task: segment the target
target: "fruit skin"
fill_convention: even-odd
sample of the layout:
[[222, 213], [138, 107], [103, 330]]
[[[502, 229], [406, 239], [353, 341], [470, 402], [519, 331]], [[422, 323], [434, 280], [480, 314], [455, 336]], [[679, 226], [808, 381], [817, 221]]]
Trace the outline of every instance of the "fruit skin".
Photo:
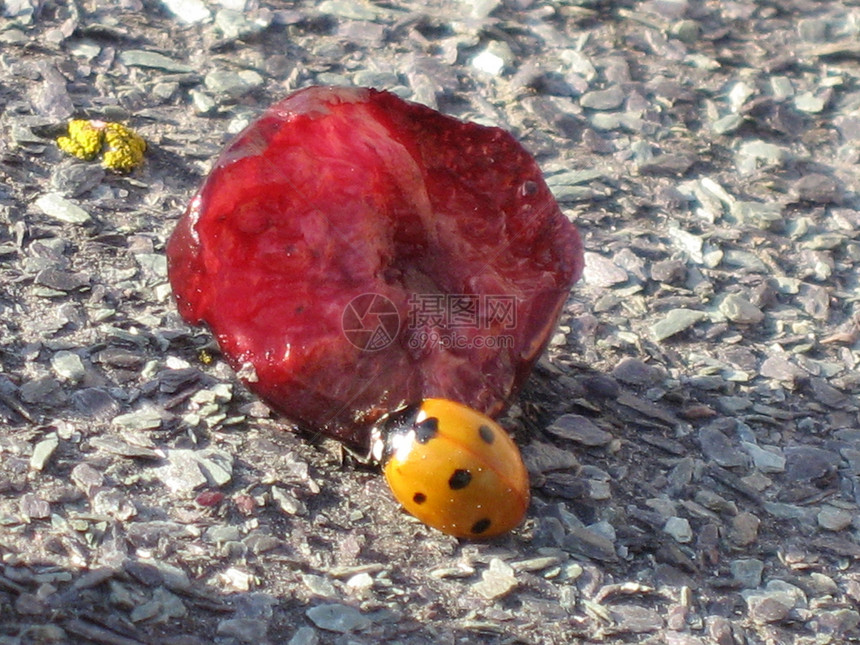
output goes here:
[[[430, 397], [452, 398], [494, 417], [505, 409], [545, 346], [570, 289], [582, 272], [582, 244], [575, 228], [560, 211], [533, 158], [505, 131], [460, 121], [388, 93], [364, 88], [312, 87], [301, 90], [273, 105], [225, 148], [171, 236], [167, 248], [169, 275], [180, 313], [191, 324], [208, 324], [223, 352], [249, 388], [301, 428], [334, 437], [366, 451], [371, 427], [382, 415]], [[414, 296], [502, 296], [515, 299], [511, 320], [501, 320], [483, 311], [474, 328], [461, 329], [414, 315]], [[373, 293], [389, 301], [399, 317], [399, 332], [390, 345], [372, 352], [353, 345], [344, 334], [344, 314], [352, 300]], [[465, 346], [452, 347], [439, 340], [455, 333]], [[506, 346], [487, 346], [486, 339], [505, 338]]]
[[529, 504], [529, 478], [517, 447], [502, 427], [488, 417], [464, 405], [446, 399], [429, 399], [396, 415], [379, 429], [376, 450], [380, 457], [385, 477], [395, 496], [406, 510], [427, 524], [444, 532], [461, 538], [484, 539], [506, 533], [520, 524]]

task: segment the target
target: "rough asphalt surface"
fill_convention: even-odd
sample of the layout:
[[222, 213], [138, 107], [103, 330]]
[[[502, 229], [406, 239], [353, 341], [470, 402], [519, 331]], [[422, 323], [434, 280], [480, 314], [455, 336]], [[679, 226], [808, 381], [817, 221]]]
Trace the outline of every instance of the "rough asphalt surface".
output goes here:
[[[860, 405], [860, 285], [860, 175], [860, 9], [856, 2], [440, 0], [400, 1], [5, 0], [0, 12], [0, 644], [93, 643], [108, 645], [466, 643], [833, 644], [860, 641]], [[573, 291], [549, 350], [503, 424], [515, 434], [531, 471], [533, 500], [526, 523], [513, 534], [489, 543], [457, 542], [401, 513], [378, 473], [357, 464], [335, 444], [294, 433], [244, 390], [205, 332], [182, 324], [171, 302], [163, 250], [173, 225], [224, 143], [275, 99], [312, 83], [382, 87], [450, 114], [508, 128], [537, 157], [563, 209], [578, 225], [587, 245], [586, 277]], [[143, 166], [124, 176], [66, 155], [54, 143], [71, 117], [127, 122], [150, 143]]]

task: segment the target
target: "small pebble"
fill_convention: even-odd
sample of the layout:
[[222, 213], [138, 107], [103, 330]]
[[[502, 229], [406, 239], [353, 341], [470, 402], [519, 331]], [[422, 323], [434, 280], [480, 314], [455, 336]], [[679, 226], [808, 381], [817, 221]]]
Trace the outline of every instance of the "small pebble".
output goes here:
[[745, 465], [747, 461], [746, 457], [737, 449], [732, 441], [720, 429], [717, 424], [711, 424], [700, 429], [698, 437], [700, 442], [703, 454], [708, 458], [723, 467], [732, 468]]
[[841, 203], [844, 192], [841, 184], [831, 177], [818, 173], [813, 173], [804, 176], [796, 182], [794, 187], [799, 200], [819, 204]]
[[293, 635], [288, 642], [287, 645], [318, 645], [320, 641], [319, 634], [312, 627], [302, 626]]
[[829, 506], [824, 506], [817, 515], [817, 519], [819, 526], [830, 531], [841, 531], [849, 527], [852, 523], [857, 515], [846, 510]]
[[750, 545], [756, 542], [758, 538], [758, 530], [761, 524], [761, 520], [754, 515], [748, 512], [742, 512], [732, 518], [729, 533], [729, 537], [733, 544], [742, 547]]
[[691, 542], [693, 537], [692, 529], [687, 519], [675, 516], [668, 519], [664, 525], [663, 530], [674, 538], [678, 542], [684, 544]]
[[355, 608], [337, 603], [313, 606], [304, 613], [318, 628], [339, 633], [350, 633], [364, 630], [371, 626], [371, 621]]
[[211, 13], [207, 7], [207, 3], [202, 0], [162, 0], [162, 4], [175, 16], [182, 22], [189, 24], [203, 22], [207, 20], [211, 17]]
[[489, 600], [500, 598], [508, 594], [516, 588], [518, 584], [515, 573], [512, 567], [502, 560], [498, 558], [492, 558], [487, 569], [482, 574], [482, 579], [473, 585], [473, 589], [480, 595]]
[[60, 443], [59, 438], [56, 433], [51, 433], [45, 438], [38, 442], [34, 448], [30, 461], [30, 468], [37, 471], [42, 471], [45, 467], [48, 461], [53, 455]]
[[46, 501], [31, 493], [26, 493], [20, 497], [19, 504], [19, 508], [22, 515], [27, 522], [34, 519], [45, 519], [49, 518], [51, 513], [50, 504]]
[[780, 473], [785, 471], [786, 459], [781, 453], [781, 451], [764, 449], [752, 443], [746, 442], [741, 442], [742, 447], [753, 460], [754, 465], [763, 473]]
[[614, 110], [621, 106], [625, 99], [626, 95], [622, 88], [617, 84], [606, 89], [600, 90], [595, 90], [584, 93], [580, 98], [580, 105], [585, 108], [596, 110]]
[[86, 370], [80, 357], [77, 353], [69, 351], [61, 350], [54, 355], [51, 359], [51, 365], [56, 374], [63, 379], [73, 382], [79, 382], [86, 374]]
[[90, 221], [91, 217], [88, 212], [76, 204], [68, 200], [58, 193], [48, 193], [41, 196], [36, 200], [35, 204], [44, 214], [65, 223], [74, 224], [82, 224]]
[[157, 69], [168, 72], [181, 73], [188, 73], [196, 71], [192, 66], [179, 62], [160, 53], [142, 50], [123, 50], [119, 56], [120, 62], [127, 66], [150, 68]]
[[566, 414], [555, 420], [546, 430], [551, 434], [590, 447], [606, 446], [613, 438], [611, 434], [601, 429], [588, 418], [573, 414]]
[[740, 295], [732, 293], [723, 298], [719, 305], [719, 311], [731, 321], [736, 323], [747, 324], [757, 324], [764, 320], [764, 313], [756, 306]]
[[629, 277], [627, 271], [617, 265], [611, 260], [597, 253], [585, 252], [585, 269], [583, 275], [585, 282], [590, 285], [600, 288], [605, 288], [626, 282]]
[[764, 563], [760, 560], [754, 558], [734, 559], [730, 564], [730, 569], [733, 577], [745, 588], [750, 589], [754, 589], [760, 586], [764, 569]]
[[681, 308], [669, 310], [661, 320], [651, 326], [651, 331], [656, 341], [662, 341], [688, 329], [708, 317], [706, 312]]

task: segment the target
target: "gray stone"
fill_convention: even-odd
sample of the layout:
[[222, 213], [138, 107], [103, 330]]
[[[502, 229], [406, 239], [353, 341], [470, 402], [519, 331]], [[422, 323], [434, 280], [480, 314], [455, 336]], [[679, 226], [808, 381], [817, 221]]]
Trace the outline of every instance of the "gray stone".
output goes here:
[[824, 43], [828, 41], [828, 37], [829, 27], [827, 19], [813, 18], [804, 18], [797, 21], [797, 32], [801, 39], [806, 42], [819, 43]]
[[711, 424], [700, 429], [698, 437], [704, 455], [716, 463], [721, 466], [730, 468], [745, 465], [747, 461], [746, 457], [737, 449], [733, 443], [721, 430], [717, 424]]
[[250, 37], [263, 31], [270, 23], [268, 19], [258, 20], [259, 19], [251, 20], [246, 12], [230, 9], [220, 9], [215, 16], [215, 24], [221, 31], [226, 39], [231, 40]]
[[854, 632], [860, 624], [860, 612], [854, 609], [843, 608], [825, 610], [818, 609], [807, 623], [812, 633], [842, 635]]
[[653, 609], [633, 604], [625, 605], [618, 604], [611, 607], [608, 611], [614, 623], [605, 628], [606, 632], [610, 634], [614, 633], [633, 634], [649, 633], [659, 631], [664, 625], [663, 616]]
[[291, 493], [283, 488], [278, 486], [273, 486], [271, 491], [272, 499], [281, 511], [288, 515], [303, 515], [307, 514], [307, 506]]
[[27, 382], [21, 385], [19, 392], [20, 398], [25, 402], [30, 403], [48, 405], [55, 405], [61, 403], [64, 399], [60, 383], [54, 378], [47, 376], [43, 376]]
[[485, 48], [471, 59], [471, 66], [480, 71], [493, 76], [498, 76], [502, 74], [506, 68], [513, 64], [515, 57], [509, 45], [503, 41], [496, 41], [494, 40], [489, 42]]
[[741, 446], [753, 460], [755, 466], [763, 473], [779, 473], [785, 471], [786, 459], [777, 449], [771, 450], [764, 449], [753, 443], [742, 441]]
[[674, 538], [677, 542], [685, 544], [692, 541], [693, 534], [689, 521], [685, 518], [675, 516], [668, 518], [662, 530]]
[[263, 621], [257, 618], [228, 618], [220, 621], [217, 628], [217, 632], [220, 636], [231, 637], [242, 643], [256, 644], [268, 642], [267, 635], [269, 625], [267, 621]]
[[736, 201], [731, 204], [730, 209], [731, 216], [740, 224], [746, 224], [764, 229], [768, 229], [783, 222], [783, 205], [775, 202], [769, 203], [764, 203], [749, 201]]
[[808, 509], [793, 504], [765, 501], [762, 506], [770, 515], [783, 520], [803, 520], [808, 522], [811, 513], [813, 516], [812, 521], [814, 521], [814, 514]]
[[794, 98], [794, 104], [798, 111], [813, 114], [821, 113], [827, 105], [828, 99], [824, 96], [817, 95], [811, 92], [805, 92], [798, 95]]
[[208, 115], [214, 112], [218, 106], [216, 102], [209, 94], [193, 88], [189, 93], [192, 100], [192, 104], [195, 111], [198, 115]]
[[296, 631], [286, 645], [318, 645], [320, 638], [318, 633], [312, 628], [307, 626], [303, 626]]
[[474, 591], [488, 600], [494, 600], [505, 596], [515, 589], [518, 583], [513, 568], [505, 562], [499, 558], [491, 558], [488, 569], [482, 572], [482, 579], [473, 586]]
[[730, 569], [734, 578], [745, 588], [750, 589], [754, 589], [760, 586], [764, 569], [764, 563], [760, 560], [752, 558], [744, 558], [735, 560], [730, 563]]
[[584, 93], [580, 98], [580, 105], [585, 108], [596, 110], [614, 110], [622, 105], [626, 97], [624, 90], [618, 85], [614, 85], [602, 90], [595, 90]]
[[35, 278], [35, 283], [53, 290], [64, 292], [69, 292], [81, 289], [90, 285], [90, 276], [84, 273], [75, 273], [61, 269], [51, 268], [46, 268], [38, 273]]
[[56, 450], [59, 446], [59, 436], [55, 433], [51, 433], [36, 444], [30, 459], [30, 468], [37, 471], [42, 471]]
[[190, 73], [196, 71], [193, 67], [174, 60], [160, 53], [142, 50], [124, 50], [119, 55], [119, 59], [124, 65], [157, 69], [168, 72], [181, 73]]
[[834, 452], [811, 446], [791, 446], [785, 450], [786, 460], [786, 477], [791, 481], [811, 481], [829, 478], [837, 471], [840, 461], [839, 455]]
[[655, 176], [682, 176], [692, 167], [695, 162], [695, 158], [691, 155], [678, 153], [667, 153], [657, 155], [650, 159], [639, 164], [638, 169], [641, 174]]
[[203, 0], [161, 0], [163, 5], [175, 16], [182, 22], [189, 24], [204, 22], [211, 18], [211, 12], [207, 7], [207, 3]]
[[313, 606], [305, 612], [308, 618], [319, 628], [329, 631], [341, 633], [348, 633], [365, 630], [372, 625], [371, 621], [354, 608], [349, 606], [337, 603]]
[[580, 415], [567, 414], [558, 418], [547, 428], [548, 432], [558, 437], [566, 439], [591, 447], [603, 446], [609, 443], [613, 438], [611, 434], [601, 429], [589, 419]]
[[578, 466], [579, 462], [571, 450], [565, 450], [549, 443], [537, 441], [532, 441], [522, 448], [523, 459], [530, 472], [544, 472], [574, 468]]
[[761, 524], [761, 520], [753, 514], [746, 512], [742, 512], [732, 518], [731, 525], [729, 532], [729, 538], [734, 545], [741, 546], [747, 546], [756, 542], [758, 538], [758, 530]]
[[667, 312], [663, 318], [656, 323], [652, 325], [651, 330], [656, 341], [662, 341], [688, 329], [697, 323], [708, 318], [708, 313], [701, 311], [682, 308], [676, 308]]
[[614, 542], [603, 533], [581, 526], [569, 526], [568, 534], [564, 536], [562, 546], [566, 550], [599, 560], [609, 562], [617, 560]]
[[725, 296], [721, 301], [718, 307], [719, 311], [731, 321], [736, 323], [747, 324], [758, 324], [764, 319], [764, 315], [762, 311], [748, 300], [739, 294], [733, 293]]
[[101, 165], [90, 163], [73, 163], [59, 165], [54, 171], [51, 178], [51, 186], [62, 194], [75, 197], [85, 193], [100, 185], [106, 174], [104, 169]]
[[240, 98], [249, 92], [262, 86], [264, 79], [258, 73], [251, 70], [244, 70], [237, 72], [225, 70], [213, 70], [206, 75], [204, 81], [206, 88], [211, 92], [217, 95], [221, 95], [229, 99], [236, 99]]
[[604, 288], [626, 282], [629, 277], [627, 271], [617, 265], [611, 260], [597, 253], [585, 252], [585, 266], [583, 277], [586, 283], [595, 287]]
[[721, 135], [724, 134], [730, 134], [736, 131], [745, 121], [743, 116], [736, 114], [729, 114], [716, 120], [712, 123], [711, 127], [715, 134]]
[[652, 386], [661, 382], [665, 377], [664, 371], [639, 359], [627, 357], [621, 360], [613, 369], [611, 374], [618, 381], [632, 385], [641, 386]]
[[687, 273], [685, 264], [679, 260], [662, 260], [651, 265], [650, 270], [651, 279], [668, 284], [677, 284], [681, 283], [685, 280]]
[[52, 65], [44, 65], [41, 70], [43, 79], [38, 92], [33, 101], [34, 106], [39, 114], [60, 121], [70, 118], [74, 113], [75, 107], [67, 89], [67, 79]]
[[42, 195], [35, 201], [35, 205], [46, 215], [62, 222], [72, 224], [82, 224], [91, 220], [90, 214], [82, 208], [74, 203], [66, 199], [60, 193], [47, 193]]
[[806, 374], [802, 369], [793, 364], [790, 360], [785, 357], [780, 355], [767, 357], [760, 367], [760, 375], [777, 380], [792, 382], [798, 378], [805, 376]]
[[27, 522], [33, 519], [45, 519], [49, 518], [51, 513], [50, 504], [36, 495], [31, 493], [26, 493], [19, 498], [19, 508], [22, 515]]
[[793, 606], [784, 603], [781, 599], [766, 595], [751, 595], [746, 598], [750, 618], [755, 622], [761, 624], [779, 622], [787, 618]]
[[205, 541], [211, 543], [220, 545], [230, 542], [239, 542], [242, 538], [242, 534], [238, 527], [234, 526], [224, 526], [217, 525], [207, 528], [204, 534]]
[[838, 181], [831, 177], [820, 173], [812, 173], [804, 176], [796, 182], [794, 187], [799, 200], [819, 204], [823, 204], [840, 203], [843, 198], [844, 190], [842, 186]]
[[850, 512], [844, 509], [826, 505], [819, 512], [817, 516], [818, 523], [821, 527], [834, 532], [843, 530], [850, 527], [858, 512]]
[[104, 475], [100, 472], [90, 465], [86, 463], [82, 463], [75, 466], [70, 473], [70, 478], [77, 488], [89, 496], [97, 489], [104, 485]]
[[338, 592], [333, 583], [327, 577], [318, 575], [305, 573], [301, 575], [302, 581], [309, 591], [315, 595], [324, 598], [337, 598]]
[[694, 20], [684, 19], [686, 20], [680, 20], [671, 26], [669, 33], [681, 41], [687, 44], [693, 44], [698, 40], [702, 32], [702, 27], [700, 23]]
[[117, 416], [112, 419], [113, 424], [127, 430], [150, 430], [160, 427], [162, 422], [161, 412], [153, 407], [144, 407], [138, 410]]
[[166, 452], [167, 463], [155, 469], [155, 473], [164, 484], [174, 492], [183, 493], [190, 493], [196, 489], [207, 485], [215, 487], [220, 487], [230, 482], [232, 478], [232, 462], [233, 458], [231, 454], [213, 447], [209, 447], [200, 450], [180, 449], [173, 449]]
[[114, 518], [121, 521], [126, 521], [137, 514], [137, 510], [134, 504], [128, 496], [118, 489], [100, 489], [95, 492], [91, 502], [93, 513], [104, 516]]
[[85, 376], [86, 370], [80, 357], [77, 353], [64, 350], [60, 350], [51, 359], [51, 365], [53, 370], [59, 377], [72, 382], [78, 382]]
[[361, 20], [372, 21], [381, 15], [381, 10], [365, 0], [325, 0], [318, 5], [318, 11], [336, 16], [353, 20]]

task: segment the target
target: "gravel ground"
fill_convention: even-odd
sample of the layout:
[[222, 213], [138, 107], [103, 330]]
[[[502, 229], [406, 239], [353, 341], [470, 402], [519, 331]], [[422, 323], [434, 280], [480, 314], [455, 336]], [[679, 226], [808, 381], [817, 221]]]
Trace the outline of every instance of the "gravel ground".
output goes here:
[[[5, 0], [0, 21], [0, 457], [0, 643], [199, 644], [525, 643], [824, 644], [860, 641], [860, 419], [858, 415], [860, 212], [860, 9], [854, 1], [545, 0], [399, 1]], [[534, 498], [526, 524], [509, 537], [488, 543], [457, 542], [402, 515], [377, 473], [354, 463], [336, 444], [292, 433], [242, 388], [204, 332], [185, 327], [171, 303], [163, 252], [166, 237], [222, 145], [275, 98], [312, 83], [383, 87], [456, 116], [507, 127], [537, 156], [564, 210], [580, 227], [588, 250], [586, 276], [574, 291], [546, 356], [504, 424], [515, 432], [532, 473]], [[62, 154], [54, 142], [71, 116], [127, 122], [150, 142], [144, 166], [124, 176]]]

